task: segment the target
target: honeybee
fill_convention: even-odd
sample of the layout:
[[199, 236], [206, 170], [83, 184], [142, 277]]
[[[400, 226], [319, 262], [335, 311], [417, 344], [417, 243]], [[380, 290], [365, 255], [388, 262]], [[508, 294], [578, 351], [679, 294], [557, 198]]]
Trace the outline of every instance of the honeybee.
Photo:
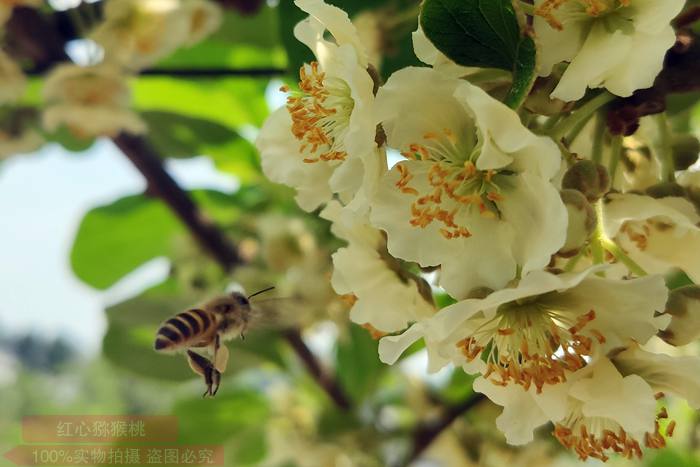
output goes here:
[[[239, 292], [235, 292], [212, 299], [201, 306], [179, 313], [165, 321], [157, 331], [154, 346], [155, 351], [162, 353], [173, 353], [185, 350], [189, 365], [195, 373], [203, 377], [207, 388], [202, 397], [215, 396], [220, 386], [221, 374], [225, 372], [229, 357], [229, 350], [223, 343], [239, 336], [244, 340], [246, 332], [259, 311], [257, 307], [251, 306], [251, 298], [274, 289], [270, 287], [247, 296]], [[211, 360], [200, 353], [190, 349], [198, 349], [211, 355]]]

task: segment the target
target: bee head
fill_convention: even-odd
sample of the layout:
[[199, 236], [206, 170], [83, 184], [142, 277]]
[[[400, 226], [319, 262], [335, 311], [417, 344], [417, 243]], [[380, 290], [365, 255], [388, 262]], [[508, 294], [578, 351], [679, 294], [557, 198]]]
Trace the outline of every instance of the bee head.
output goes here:
[[250, 310], [250, 302], [242, 293], [234, 292], [215, 300], [215, 302], [211, 304], [216, 312], [222, 314], [228, 314]]

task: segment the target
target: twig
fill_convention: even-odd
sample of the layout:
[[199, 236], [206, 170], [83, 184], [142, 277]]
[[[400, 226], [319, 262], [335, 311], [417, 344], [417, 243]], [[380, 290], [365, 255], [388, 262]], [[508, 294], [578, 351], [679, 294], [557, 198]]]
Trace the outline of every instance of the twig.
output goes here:
[[225, 271], [230, 271], [242, 262], [234, 246], [226, 239], [221, 230], [201, 213], [195, 204], [164, 169], [161, 158], [149, 144], [141, 137], [121, 133], [112, 140], [147, 180], [149, 192], [157, 196], [165, 202], [188, 228], [200, 245], [209, 252]]
[[419, 425], [414, 432], [413, 438], [414, 442], [412, 451], [402, 466], [408, 466], [420, 457], [420, 456], [429, 446], [437, 438], [459, 417], [479, 404], [487, 398], [482, 393], [475, 393], [461, 403], [448, 408], [440, 419], [432, 422], [425, 422]]
[[677, 28], [683, 28], [691, 26], [700, 19], [700, 6], [693, 6], [684, 11], [677, 16], [673, 21], [673, 26]]
[[321, 367], [318, 361], [304, 342], [301, 335], [297, 329], [290, 329], [283, 332], [284, 337], [295, 351], [298, 357], [301, 359], [308, 371], [325, 391], [338, 407], [344, 410], [349, 410], [352, 404], [347, 396], [336, 380], [328, 377]]

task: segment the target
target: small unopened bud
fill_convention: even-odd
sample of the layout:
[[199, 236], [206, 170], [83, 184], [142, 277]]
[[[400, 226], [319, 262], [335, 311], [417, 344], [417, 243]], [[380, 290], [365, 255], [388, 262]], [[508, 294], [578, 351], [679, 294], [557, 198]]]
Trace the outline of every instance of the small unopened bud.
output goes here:
[[605, 167], [590, 160], [583, 160], [575, 163], [565, 174], [562, 181], [562, 187], [565, 189], [572, 189], [581, 192], [589, 201], [593, 202], [599, 199], [609, 191], [610, 187], [610, 178]]
[[674, 182], [664, 182], [651, 186], [646, 189], [646, 194], [651, 197], [657, 199], [668, 197], [684, 197], [686, 194], [686, 190], [680, 185]]
[[566, 241], [563, 247], [559, 250], [559, 254], [566, 257], [575, 255], [586, 243], [590, 236], [596, 228], [597, 224], [597, 219], [595, 211], [584, 195], [580, 191], [568, 189], [562, 190], [560, 194], [568, 213], [568, 224]]
[[672, 147], [675, 170], [686, 170], [696, 162], [700, 154], [700, 141], [694, 136], [686, 134], [682, 134], [678, 135], [675, 135], [672, 142]]
[[700, 337], [700, 286], [694, 285], [689, 285], [671, 291], [666, 306], [666, 313], [672, 316], [672, 320], [667, 328], [659, 332], [659, 337], [671, 345], [678, 346], [686, 345]]

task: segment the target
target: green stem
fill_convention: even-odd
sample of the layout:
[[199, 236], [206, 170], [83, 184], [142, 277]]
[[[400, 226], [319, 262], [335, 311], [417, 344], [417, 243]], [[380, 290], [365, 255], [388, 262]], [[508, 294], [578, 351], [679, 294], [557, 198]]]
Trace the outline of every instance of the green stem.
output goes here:
[[660, 113], [655, 116], [655, 120], [658, 128], [659, 138], [656, 150], [658, 159], [660, 160], [663, 180], [669, 182], [675, 182], [675, 164], [673, 158], [673, 154], [671, 140], [671, 131], [669, 126], [667, 117], [665, 113]]
[[606, 238], [604, 230], [603, 203], [602, 199], [596, 202], [595, 207], [597, 222], [596, 229], [590, 245], [594, 264], [603, 264], [605, 261], [604, 250], [602, 244], [602, 239]]
[[575, 141], [579, 135], [589, 122], [590, 120], [595, 114], [591, 114], [587, 119], [583, 120], [576, 125], [572, 129], [566, 136], [566, 140], [568, 145], [572, 145]]
[[622, 150], [622, 146], [623, 138], [621, 135], [618, 135], [613, 138], [610, 151], [609, 170], [610, 180], [611, 186], [614, 186], [617, 170]]
[[562, 114], [557, 114], [548, 118], [545, 122], [542, 128], [546, 134], [548, 132], [560, 121], [561, 117], [562, 119]]
[[614, 258], [625, 265], [631, 272], [640, 277], [648, 275], [648, 273], [638, 264], [633, 260], [615, 243], [611, 240], [606, 238], [600, 242], [603, 248], [612, 254]]
[[581, 250], [572, 258], [568, 261], [564, 268], [565, 273], [566, 272], [572, 272], [578, 263], [585, 254], [586, 252], [586, 248], [581, 248]]
[[596, 120], [594, 131], [592, 153], [591, 157], [592, 161], [599, 164], [602, 162], [603, 146], [604, 139], [606, 127], [605, 119], [603, 115], [597, 115]]
[[591, 99], [570, 115], [565, 118], [555, 126], [550, 134], [555, 139], [560, 139], [580, 123], [590, 117], [592, 114], [615, 98], [615, 96], [605, 91]]
[[596, 202], [595, 206], [597, 221], [597, 225], [595, 233], [591, 243], [591, 247], [595, 264], [602, 264], [605, 260], [605, 251], [607, 251], [618, 261], [622, 263], [627, 267], [629, 271], [638, 276], [646, 276], [647, 272], [626, 254], [614, 241], [607, 237], [604, 230], [604, 222], [603, 199]]
[[523, 12], [528, 15], [533, 16], [535, 15], [535, 10], [533, 5], [520, 0], [519, 5], [520, 7]]

